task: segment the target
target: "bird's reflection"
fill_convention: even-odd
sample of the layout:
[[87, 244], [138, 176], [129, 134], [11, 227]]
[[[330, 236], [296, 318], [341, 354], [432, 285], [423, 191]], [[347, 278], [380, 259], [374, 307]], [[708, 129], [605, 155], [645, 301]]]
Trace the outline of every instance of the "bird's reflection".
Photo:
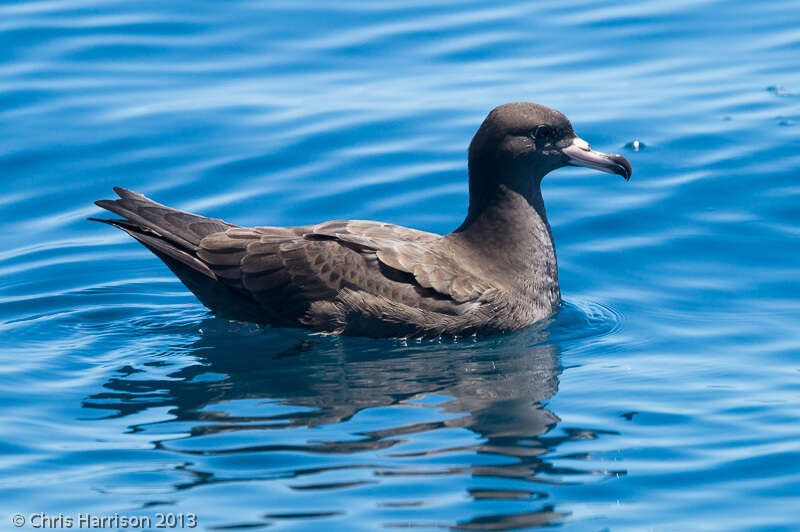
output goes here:
[[[190, 425], [189, 438], [246, 430], [283, 431], [300, 427], [318, 427], [344, 423], [366, 409], [391, 406], [421, 405], [438, 409], [445, 419], [390, 426], [386, 417], [374, 428], [334, 441], [285, 442], [274, 431], [269, 438], [248, 438], [246, 446], [215, 448], [179, 448], [179, 452], [206, 456], [275, 451], [339, 454], [379, 451], [389, 460], [454, 453], [501, 457], [501, 461], [473, 460], [470, 465], [435, 470], [435, 474], [458, 474], [539, 482], [534, 490], [500, 489], [470, 489], [467, 494], [475, 501], [491, 499], [537, 501], [545, 498], [540, 477], [561, 478], [573, 472], [583, 475], [591, 472], [558, 468], [546, 459], [563, 441], [596, 437], [595, 431], [563, 429], [557, 435], [547, 436], [560, 419], [544, 405], [557, 391], [561, 372], [556, 344], [547, 341], [547, 332], [541, 328], [488, 339], [410, 342], [290, 334], [274, 331], [250, 332], [232, 331], [229, 323], [214, 319], [203, 321], [201, 334], [187, 347], [197, 360], [163, 377], [147, 378], [148, 370], [128, 368], [105, 384], [106, 390], [87, 399], [85, 407], [112, 410], [112, 416], [126, 416], [156, 407], [169, 407], [176, 421]], [[542, 501], [534, 512], [482, 516], [468, 521], [440, 526], [472, 530], [499, 530], [546, 524], [564, 516]], [[466, 429], [477, 435], [466, 445], [430, 450], [396, 451], [391, 448], [420, 433], [448, 429]], [[389, 476], [434, 474], [429, 470], [375, 465], [373, 473], [377, 479]], [[202, 484], [238, 480], [216, 478], [213, 472], [193, 471], [195, 481], [176, 487], [184, 489]], [[257, 401], [244, 412], [229, 408], [232, 403]], [[276, 413], [273, 407], [259, 413], [258, 404], [291, 405]], [[175, 450], [173, 439], [155, 442], [162, 449]], [[291, 472], [294, 477], [317, 474], [317, 470]], [[315, 489], [314, 483], [297, 489]]]

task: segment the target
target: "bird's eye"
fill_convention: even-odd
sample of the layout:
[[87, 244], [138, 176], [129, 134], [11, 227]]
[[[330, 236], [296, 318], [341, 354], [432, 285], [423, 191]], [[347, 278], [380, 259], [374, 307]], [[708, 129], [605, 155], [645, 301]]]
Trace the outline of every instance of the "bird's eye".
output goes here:
[[534, 136], [539, 139], [543, 139], [548, 138], [553, 136], [553, 129], [550, 127], [545, 125], [541, 125], [536, 127], [534, 131]]

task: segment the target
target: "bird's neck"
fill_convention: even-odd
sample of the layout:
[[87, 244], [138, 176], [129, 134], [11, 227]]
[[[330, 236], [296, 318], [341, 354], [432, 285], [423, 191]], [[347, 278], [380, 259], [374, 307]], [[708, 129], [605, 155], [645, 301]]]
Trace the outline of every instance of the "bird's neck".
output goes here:
[[507, 281], [510, 289], [517, 290], [535, 299], [546, 299], [542, 303], [557, 304], [560, 299], [555, 248], [541, 193], [540, 180], [528, 178], [518, 186], [492, 183], [485, 187], [475, 186], [471, 182], [469, 212], [461, 226], [452, 233], [451, 237], [461, 244], [484, 255], [482, 262], [491, 264], [497, 275]]

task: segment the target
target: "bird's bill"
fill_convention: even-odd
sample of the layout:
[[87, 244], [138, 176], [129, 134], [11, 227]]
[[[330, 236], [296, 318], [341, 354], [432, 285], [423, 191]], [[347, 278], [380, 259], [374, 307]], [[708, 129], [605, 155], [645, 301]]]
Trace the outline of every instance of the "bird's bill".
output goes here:
[[591, 149], [588, 143], [579, 137], [575, 137], [571, 144], [560, 150], [568, 159], [567, 165], [592, 168], [603, 172], [615, 174], [622, 176], [626, 181], [630, 179], [632, 172], [632, 167], [626, 158], [617, 154], [608, 154], [597, 151]]

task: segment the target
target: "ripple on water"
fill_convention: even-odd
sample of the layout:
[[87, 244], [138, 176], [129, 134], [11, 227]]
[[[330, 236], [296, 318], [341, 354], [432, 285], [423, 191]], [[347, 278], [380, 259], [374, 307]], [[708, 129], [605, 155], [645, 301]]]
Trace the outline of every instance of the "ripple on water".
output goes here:
[[554, 321], [548, 328], [552, 335], [551, 340], [556, 342], [577, 340], [595, 337], [602, 337], [615, 334], [623, 328], [623, 315], [611, 307], [597, 302], [585, 300], [564, 301], [561, 308]]

